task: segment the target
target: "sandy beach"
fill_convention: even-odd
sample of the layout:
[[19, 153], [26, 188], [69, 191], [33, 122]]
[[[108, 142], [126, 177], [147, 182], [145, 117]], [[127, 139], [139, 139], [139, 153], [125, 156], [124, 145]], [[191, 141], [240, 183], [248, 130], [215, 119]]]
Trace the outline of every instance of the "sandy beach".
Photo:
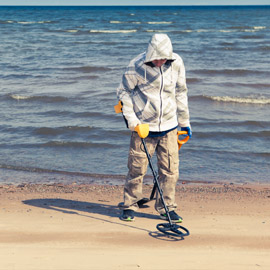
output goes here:
[[[179, 206], [179, 212], [184, 219], [182, 225], [190, 230], [190, 235], [183, 239], [174, 237], [164, 236], [156, 229], [156, 225], [161, 222], [154, 209], [154, 202], [147, 203], [149, 207], [142, 208], [136, 215], [134, 222], [124, 222], [119, 219], [119, 212], [117, 205], [122, 199], [123, 186], [69, 185], [60, 184], [42, 185], [0, 185], [1, 208], [0, 217], [0, 270], [45, 270], [52, 269], [56, 270], [123, 269], [183, 269], [187, 270], [204, 269], [235, 269], [239, 270], [270, 269], [270, 186], [259, 184], [231, 185], [217, 184], [196, 184], [186, 183], [177, 186], [177, 202]], [[151, 193], [151, 186], [144, 186], [145, 197]]]

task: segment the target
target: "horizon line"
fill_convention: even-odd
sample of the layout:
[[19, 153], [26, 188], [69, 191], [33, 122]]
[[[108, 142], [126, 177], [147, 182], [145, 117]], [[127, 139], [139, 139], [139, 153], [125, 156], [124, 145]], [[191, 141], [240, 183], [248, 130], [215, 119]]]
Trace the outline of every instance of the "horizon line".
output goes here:
[[226, 5], [222, 4], [217, 5], [199, 4], [188, 5], [188, 4], [177, 5], [173, 4], [165, 5], [160, 4], [152, 5], [149, 4], [145, 5], [138, 5], [134, 4], [130, 5], [124, 5], [120, 4], [112, 5], [82, 5], [84, 4], [78, 5], [54, 5], [47, 5], [43, 4], [39, 5], [40, 4], [34, 5], [21, 5], [11, 4], [7, 5], [3, 4], [5, 5], [0, 5], [0, 7], [4, 7], [3, 6], [7, 7], [11, 7], [15, 6], [20, 7], [27, 7], [25, 6], [34, 7], [42, 6], [45, 7], [74, 7], [72, 6], [81, 7], [87, 7], [85, 6], [92, 7], [109, 7], [116, 6], [121, 7], [119, 6], [127, 7], [131, 7], [138, 6], [136, 7], [155, 6], [167, 6], [165, 7], [172, 6], [185, 6], [189, 7], [198, 6], [208, 6], [212, 7], [223, 6], [223, 7], [230, 6], [270, 6], [270, 4], [227, 4]]

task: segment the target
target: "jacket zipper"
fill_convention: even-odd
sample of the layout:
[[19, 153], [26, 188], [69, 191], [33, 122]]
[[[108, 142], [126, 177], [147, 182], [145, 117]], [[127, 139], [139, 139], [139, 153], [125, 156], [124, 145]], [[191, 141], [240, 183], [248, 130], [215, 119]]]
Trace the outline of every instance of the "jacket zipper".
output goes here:
[[161, 80], [160, 87], [160, 112], [159, 127], [159, 131], [161, 130], [161, 126], [162, 112], [162, 104], [163, 106], [162, 102], [162, 98], [163, 82], [163, 74], [162, 67], [160, 67]]

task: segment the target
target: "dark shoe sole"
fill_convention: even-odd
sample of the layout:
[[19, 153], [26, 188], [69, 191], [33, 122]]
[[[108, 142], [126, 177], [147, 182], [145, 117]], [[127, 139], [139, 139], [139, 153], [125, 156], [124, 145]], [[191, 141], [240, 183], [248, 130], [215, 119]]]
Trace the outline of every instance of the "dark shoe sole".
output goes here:
[[129, 218], [120, 217], [120, 220], [128, 222], [132, 222], [136, 219], [135, 218], [127, 217]]
[[[184, 221], [180, 218], [178, 220], [174, 220], [172, 219], [170, 220], [174, 223], [181, 223]], [[167, 217], [167, 216], [160, 215], [160, 218], [163, 220], [169, 221]]]

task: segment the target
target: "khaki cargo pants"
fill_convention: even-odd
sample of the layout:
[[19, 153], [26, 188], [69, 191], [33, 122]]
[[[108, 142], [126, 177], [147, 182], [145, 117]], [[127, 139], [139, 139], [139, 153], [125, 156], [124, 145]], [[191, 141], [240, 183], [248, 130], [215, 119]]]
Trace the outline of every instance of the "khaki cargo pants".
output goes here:
[[[177, 129], [174, 129], [164, 136], [151, 138], [147, 137], [145, 140], [148, 151], [151, 157], [156, 151], [159, 178], [158, 179], [163, 192], [164, 199], [169, 211], [175, 210], [177, 206], [175, 202], [175, 189], [179, 174], [179, 162], [177, 136]], [[126, 180], [124, 191], [124, 203], [120, 206], [122, 210], [129, 209], [134, 211], [138, 210], [138, 201], [143, 198], [142, 191], [143, 178], [147, 171], [148, 164], [148, 160], [142, 144], [141, 139], [136, 132], [132, 132], [128, 162], [128, 167], [129, 171]], [[155, 208], [160, 214], [164, 214], [165, 210], [161, 201], [157, 190]]]

